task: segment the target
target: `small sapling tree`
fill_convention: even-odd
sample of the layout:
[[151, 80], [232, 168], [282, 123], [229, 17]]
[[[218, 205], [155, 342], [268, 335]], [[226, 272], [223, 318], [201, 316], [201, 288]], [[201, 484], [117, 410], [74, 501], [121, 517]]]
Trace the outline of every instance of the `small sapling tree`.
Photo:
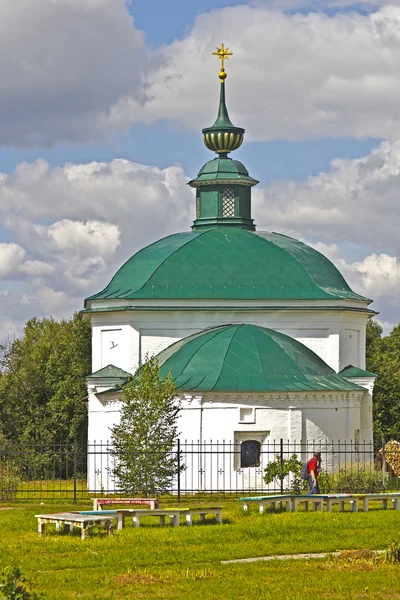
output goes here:
[[139, 493], [147, 496], [160, 494], [170, 489], [174, 478], [185, 467], [180, 464], [180, 458], [174, 448], [178, 434], [177, 423], [179, 408], [175, 384], [171, 374], [161, 380], [159, 374], [160, 370], [156, 358], [146, 357], [146, 361], [124, 388], [124, 399], [121, 410], [120, 424], [113, 427], [111, 436], [114, 464], [112, 471], [118, 489], [124, 493]]
[[279, 455], [277, 456], [275, 461], [269, 463], [264, 470], [264, 482], [267, 484], [274, 482], [277, 486], [281, 481], [288, 477], [289, 490], [295, 493], [300, 493], [302, 489], [303, 485], [300, 475], [302, 464], [298, 459], [297, 455], [293, 454], [289, 459], [283, 458], [282, 462]]

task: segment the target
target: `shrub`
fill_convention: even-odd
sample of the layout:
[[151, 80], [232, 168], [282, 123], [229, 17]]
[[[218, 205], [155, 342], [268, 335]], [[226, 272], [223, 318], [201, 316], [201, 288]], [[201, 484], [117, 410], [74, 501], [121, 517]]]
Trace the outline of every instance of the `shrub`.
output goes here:
[[15, 565], [4, 568], [0, 576], [0, 600], [39, 600], [39, 596], [31, 591], [31, 584], [22, 575], [20, 568]]
[[20, 482], [19, 471], [15, 464], [10, 461], [8, 461], [0, 465], [0, 502], [9, 502], [15, 500]]
[[300, 472], [302, 467], [302, 462], [298, 458], [296, 454], [294, 454], [288, 459], [282, 459], [282, 462], [279, 455], [277, 456], [275, 461], [269, 463], [264, 470], [264, 482], [268, 484], [274, 481], [276, 485], [280, 484], [281, 477], [283, 479], [288, 478], [289, 487], [284, 491], [292, 491], [297, 494], [299, 494], [303, 487], [303, 482], [300, 476]]
[[351, 468], [341, 469], [338, 473], [330, 474], [321, 472], [318, 479], [321, 493], [374, 493], [383, 491], [382, 476], [381, 472], [373, 470], [366, 470]]

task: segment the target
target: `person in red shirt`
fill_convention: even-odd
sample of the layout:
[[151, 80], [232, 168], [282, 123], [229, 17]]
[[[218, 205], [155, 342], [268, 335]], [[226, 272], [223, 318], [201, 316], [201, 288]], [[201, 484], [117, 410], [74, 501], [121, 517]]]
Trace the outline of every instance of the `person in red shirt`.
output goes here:
[[308, 480], [310, 488], [310, 494], [320, 494], [318, 483], [318, 474], [320, 469], [321, 461], [321, 456], [320, 452], [314, 452], [313, 457], [309, 460], [308, 465]]

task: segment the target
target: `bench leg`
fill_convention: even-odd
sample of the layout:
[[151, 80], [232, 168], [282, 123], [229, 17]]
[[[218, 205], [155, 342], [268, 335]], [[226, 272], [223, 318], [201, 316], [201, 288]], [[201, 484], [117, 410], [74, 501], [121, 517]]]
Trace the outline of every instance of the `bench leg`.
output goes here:
[[192, 515], [190, 514], [186, 514], [186, 525], [188, 526], [192, 526]]
[[248, 505], [247, 503], [243, 503], [243, 511], [248, 511]]
[[291, 503], [291, 511], [293, 512], [297, 512], [298, 506], [299, 503], [297, 499], [293, 499]]
[[139, 527], [140, 525], [140, 517], [137, 515], [136, 515], [132, 517], [133, 522], [133, 526], [135, 527]]
[[151, 500], [149, 503], [150, 509], [154, 510], [155, 508], [155, 501]]
[[38, 531], [39, 535], [42, 535], [45, 531], [45, 523], [43, 522], [39, 519], [38, 522]]
[[118, 514], [117, 512], [117, 530], [122, 530], [124, 527], [125, 522], [124, 524], [125, 519], [124, 514]]
[[351, 512], [358, 512], [359, 504], [359, 500], [357, 499], [350, 501]]
[[81, 539], [84, 540], [88, 535], [88, 527], [84, 525], [82, 525], [81, 528]]
[[172, 525], [175, 527], [179, 527], [180, 525], [180, 514], [178, 513], [172, 517]]
[[344, 505], [345, 505], [344, 501], [340, 501], [339, 504], [339, 512], [344, 512]]
[[287, 512], [291, 512], [292, 510], [292, 504], [291, 500], [287, 500], [286, 502], [285, 500], [286, 507], [285, 507]]
[[260, 504], [259, 507], [259, 512], [262, 514], [264, 511], [264, 504]]
[[399, 510], [400, 508], [400, 500], [397, 498], [393, 499], [392, 500], [392, 506], [394, 510]]
[[163, 526], [161, 527], [165, 526], [165, 517], [164, 515], [160, 515], [160, 526]]
[[368, 499], [366, 496], [363, 500], [363, 510], [364, 512], [368, 512]]
[[222, 524], [222, 511], [218, 511], [216, 514], [216, 519], [218, 524]]

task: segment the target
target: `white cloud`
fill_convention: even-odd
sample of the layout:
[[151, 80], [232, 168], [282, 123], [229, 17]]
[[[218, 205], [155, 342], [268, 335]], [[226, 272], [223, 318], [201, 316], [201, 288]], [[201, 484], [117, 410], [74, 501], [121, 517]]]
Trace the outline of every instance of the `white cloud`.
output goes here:
[[11, 275], [20, 269], [24, 259], [25, 255], [25, 250], [19, 245], [15, 243], [0, 243], [0, 278], [3, 277], [4, 278]]
[[254, 195], [254, 204], [258, 225], [296, 235], [300, 233], [308, 239], [315, 239], [330, 243], [350, 241], [356, 244], [368, 246], [378, 252], [389, 251], [400, 255], [400, 239], [398, 234], [400, 223], [398, 192], [400, 184], [400, 142], [392, 143], [384, 142], [367, 156], [359, 159], [336, 159], [332, 161], [330, 171], [321, 173], [302, 182], [288, 181], [276, 181], [266, 189], [256, 191]]
[[67, 316], [82, 307], [84, 297], [101, 290], [125, 260], [140, 248], [170, 233], [187, 229], [194, 217], [195, 203], [192, 190], [186, 185], [187, 180], [180, 166], [174, 166], [163, 169], [142, 165], [125, 160], [115, 160], [109, 163], [96, 163], [51, 168], [45, 161], [39, 160], [33, 163], [21, 163], [12, 174], [0, 174], [0, 218], [12, 242], [0, 246], [0, 276], [18, 280], [18, 287], [5, 285], [0, 293], [0, 313], [5, 321], [21, 324], [30, 316], [52, 314], [57, 317]]
[[211, 125], [215, 117], [218, 91], [217, 64], [210, 52], [224, 39], [227, 46], [232, 46], [234, 57], [228, 64], [227, 95], [232, 119], [235, 124], [246, 127], [249, 138], [260, 140], [277, 139], [301, 139], [348, 136], [400, 139], [400, 78], [398, 66], [400, 62], [400, 7], [387, 6], [372, 14], [339, 13], [329, 16], [322, 13], [288, 14], [267, 7], [242, 5], [223, 9], [199, 16], [187, 36], [161, 49], [159, 63], [145, 77], [141, 99], [127, 96], [115, 103], [110, 112], [110, 122], [116, 127], [127, 126], [136, 121], [152, 122], [158, 119], [168, 119], [178, 126], [196, 130]]
[[125, 94], [134, 95], [138, 89], [142, 70], [147, 63], [143, 34], [134, 27], [125, 0], [0, 0], [0, 38], [1, 42], [0, 63], [1, 82], [0, 91], [0, 143], [11, 145], [51, 145], [59, 140], [78, 141], [94, 140], [106, 132], [104, 118], [112, 105]]

